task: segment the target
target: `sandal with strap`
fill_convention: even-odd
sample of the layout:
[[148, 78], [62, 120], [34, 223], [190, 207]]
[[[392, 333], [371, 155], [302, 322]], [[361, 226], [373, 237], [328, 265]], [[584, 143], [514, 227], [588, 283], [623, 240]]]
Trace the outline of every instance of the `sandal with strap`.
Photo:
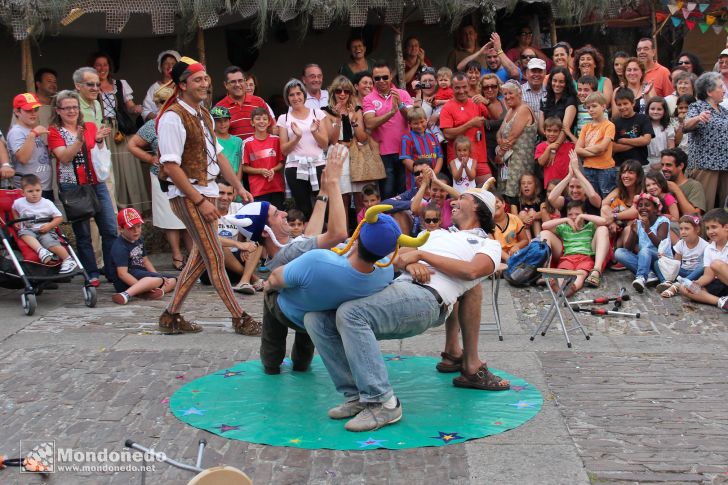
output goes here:
[[202, 331], [202, 327], [198, 324], [186, 320], [178, 313], [171, 313], [165, 309], [159, 320], [159, 328], [162, 333], [169, 334], [192, 333], [197, 333]]
[[173, 268], [178, 271], [182, 271], [184, 268], [186, 264], [186, 260], [183, 258], [173, 258]]
[[664, 298], [670, 298], [675, 296], [679, 294], [679, 286], [677, 283], [673, 283], [670, 287], [660, 293], [660, 296]]
[[456, 387], [493, 391], [504, 391], [510, 389], [510, 384], [503, 384], [504, 380], [500, 377], [490, 372], [486, 364], [483, 364], [476, 373], [468, 375], [462, 373], [460, 376], [453, 379], [453, 385]]
[[443, 373], [449, 373], [460, 372], [462, 365], [462, 356], [456, 357], [446, 352], [441, 352], [441, 357], [448, 360], [453, 363], [439, 362], [436, 366], [436, 371]]
[[594, 288], [599, 287], [601, 280], [601, 272], [595, 268], [591, 270], [588, 276], [585, 280], [585, 283]]

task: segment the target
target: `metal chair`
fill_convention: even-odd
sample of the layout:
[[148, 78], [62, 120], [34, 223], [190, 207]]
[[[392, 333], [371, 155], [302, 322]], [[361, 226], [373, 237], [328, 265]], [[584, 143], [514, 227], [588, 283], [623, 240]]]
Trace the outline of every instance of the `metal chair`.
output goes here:
[[[587, 340], [591, 339], [570, 305], [564, 291], [575, 279], [579, 272], [571, 270], [552, 268], [538, 268], [538, 272], [541, 273], [545, 281], [553, 302], [548, 308], [538, 327], [534, 331], [530, 338], [532, 342], [538, 332], [544, 337], [554, 317], [558, 316], [559, 320], [568, 348], [573, 347], [568, 332], [579, 329]], [[561, 309], [562, 306], [566, 308], [576, 323], [573, 327], [567, 329]], [[558, 278], [562, 278], [563, 282], [559, 287], [558, 283]], [[555, 286], [558, 291], [553, 291]]]
[[484, 328], [491, 330], [489, 327], [495, 326], [495, 329], [498, 335], [500, 341], [503, 341], [503, 337], [502, 332], [500, 316], [498, 305], [498, 299], [500, 284], [503, 277], [503, 272], [507, 269], [507, 265], [504, 263], [499, 263], [495, 271], [491, 276], [491, 302], [493, 307], [494, 317], [495, 321], [493, 323], [489, 322], [481, 322], [481, 332]]

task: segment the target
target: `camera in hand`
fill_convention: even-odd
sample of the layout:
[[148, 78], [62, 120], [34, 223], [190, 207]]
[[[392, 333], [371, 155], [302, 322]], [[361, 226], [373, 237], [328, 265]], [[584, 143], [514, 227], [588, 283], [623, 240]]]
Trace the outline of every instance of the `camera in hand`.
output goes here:
[[428, 89], [432, 87], [432, 85], [428, 83], [423, 83], [419, 82], [415, 85], [415, 89]]

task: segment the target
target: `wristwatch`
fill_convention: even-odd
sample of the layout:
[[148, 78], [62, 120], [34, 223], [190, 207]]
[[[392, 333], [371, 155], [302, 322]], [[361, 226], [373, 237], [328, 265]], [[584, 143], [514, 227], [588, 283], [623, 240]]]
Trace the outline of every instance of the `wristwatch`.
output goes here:
[[328, 203], [329, 199], [329, 197], [325, 195], [318, 195], [316, 198], [317, 201], [321, 201], [325, 203]]

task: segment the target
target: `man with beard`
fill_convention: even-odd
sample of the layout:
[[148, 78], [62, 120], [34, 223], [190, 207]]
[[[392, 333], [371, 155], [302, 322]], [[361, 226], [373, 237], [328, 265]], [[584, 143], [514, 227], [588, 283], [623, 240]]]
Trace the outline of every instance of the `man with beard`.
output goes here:
[[473, 54], [467, 57], [458, 64], [458, 70], [465, 72], [468, 64], [472, 61], [477, 61], [484, 56], [486, 61], [486, 67], [481, 69], [481, 76], [490, 73], [496, 74], [503, 83], [509, 79], [520, 80], [522, 76], [520, 70], [513, 61], [510, 60], [503, 50], [500, 37], [498, 33], [495, 32], [491, 34], [490, 41]]
[[704, 213], [706, 208], [705, 192], [703, 187], [697, 180], [687, 177], [684, 172], [686, 168], [688, 160], [687, 154], [681, 148], [675, 148], [671, 149], [666, 149], [661, 152], [661, 169], [668, 182], [669, 191], [673, 193], [678, 202], [680, 214], [685, 215], [700, 215]]

